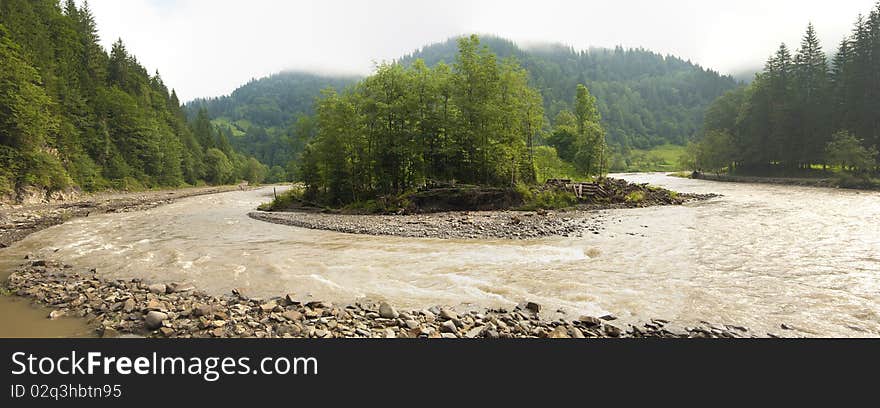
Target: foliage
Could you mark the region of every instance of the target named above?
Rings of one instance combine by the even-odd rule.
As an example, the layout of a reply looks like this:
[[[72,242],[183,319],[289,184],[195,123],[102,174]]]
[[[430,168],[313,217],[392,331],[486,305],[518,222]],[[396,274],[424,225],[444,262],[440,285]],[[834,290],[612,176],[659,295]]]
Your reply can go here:
[[[459,54],[452,66],[440,64],[431,69],[419,61],[408,67],[398,64],[381,64],[375,73],[348,91],[339,93],[332,89],[326,90],[316,106],[316,136],[304,150],[299,171],[310,198],[336,205],[368,200],[380,196],[395,196],[435,181],[498,186],[536,182],[533,142],[535,135],[544,125],[541,95],[527,85],[527,73],[513,60],[499,61],[475,36],[459,40]]]
[[[290,209],[302,202],[304,193],[304,189],[295,186],[290,189],[276,196],[272,202],[263,204],[258,207],[259,210],[264,211],[281,211]]]
[[[876,73],[880,71],[880,2],[866,19],[859,17],[851,35],[842,41],[830,65],[812,25],[808,26],[799,49],[793,54],[784,43],[768,61],[765,68],[749,86],[726,93],[714,102],[707,111],[702,137],[690,150],[689,164],[694,168],[739,170],[762,173],[811,174],[816,166],[826,168],[830,165],[839,165],[852,172],[877,171],[879,155],[876,148],[880,143],[880,78]]]
[[[560,154],[561,158],[573,164],[580,175],[589,176],[604,174],[607,168],[607,148],[605,138],[605,131],[600,123],[601,118],[596,105],[596,99],[583,84],[578,84],[574,112],[563,110],[557,115],[556,124],[548,140],[549,145],[553,146]]]
[[[523,185],[517,185],[517,191],[522,195],[524,203],[519,209],[523,211],[550,210],[569,208],[578,204],[578,200],[575,194],[571,191],[563,189],[550,188],[546,189],[542,188],[533,188]]]
[[[876,147],[866,148],[863,142],[848,132],[842,131],[835,134],[832,139],[828,144],[826,150],[826,156],[829,164],[840,166],[845,169],[856,171],[865,171],[877,165],[875,159],[878,154]]]
[[[700,142],[689,146],[694,151],[693,156],[695,157],[694,166],[696,170],[708,170],[718,173],[722,171],[733,163],[733,156],[734,144],[731,136],[726,130],[710,130],[703,138]]]
[[[114,43],[109,53],[99,45],[95,20],[86,2],[78,7],[74,1],[66,0],[62,6],[57,0],[4,0],[0,5],[0,153],[0,188],[6,192],[30,185],[55,191],[72,185],[89,190],[112,188],[145,188],[202,183],[206,174],[205,151],[217,147],[226,155],[236,174],[223,178],[226,182],[247,170],[247,160],[234,151],[214,130],[207,115],[201,115],[190,125],[175,92],[167,88],[158,73],[150,75],[120,40]]]
[[[298,157],[306,143],[314,137],[314,129],[308,118],[314,113],[314,104],[323,89],[332,88],[340,91],[356,83],[361,78],[353,77],[333,77],[297,72],[282,72],[265,78],[252,80],[235,90],[230,95],[216,98],[197,99],[187,104],[186,109],[190,116],[196,115],[201,109],[205,109],[208,116],[214,118],[214,124],[226,134],[233,148],[245,154],[253,156],[270,167],[278,166],[286,167],[291,160]]]
[[[682,145],[698,136],[705,107],[717,97],[738,85],[733,79],[702,68],[688,61],[639,49],[594,49],[579,51],[559,45],[521,49],[510,41],[495,37],[483,37],[480,42],[497,55],[496,62],[515,58],[525,69],[530,95],[523,102],[532,106],[528,114],[533,118],[526,124],[537,128],[528,133],[534,137],[526,141],[528,147],[543,145],[555,146],[562,160],[573,163],[576,151],[569,151],[559,144],[576,139],[576,118],[567,123],[559,116],[574,115],[579,84],[583,84],[596,99],[595,106],[609,146],[602,162],[620,169],[628,161],[635,163],[630,168],[641,168],[644,157],[630,158],[631,154],[665,144]],[[295,72],[285,72],[251,81],[226,97],[194,100],[185,107],[191,117],[204,107],[216,126],[223,130],[234,149],[257,158],[266,165],[285,167],[290,179],[299,179],[299,161],[306,145],[317,134],[313,102],[321,96],[321,90],[333,87],[339,94],[357,82],[358,78],[338,76],[332,77]],[[399,62],[406,67],[413,66],[419,58],[432,69],[444,62],[450,65],[458,56],[458,37],[444,42],[427,46],[415,53],[402,58]]]
[[[550,146],[535,146],[533,156],[537,172],[537,179],[538,183],[543,183],[549,179],[569,179],[573,180],[582,177],[573,164],[563,160],[558,156],[555,148]]]
[[[645,200],[645,195],[644,191],[638,190],[631,192],[625,196],[625,201],[628,203],[639,203]]]
[[[686,147],[677,145],[667,144],[646,150],[642,149],[633,149],[627,156],[617,152],[612,152],[611,157],[610,170],[614,172],[666,172],[678,170],[689,167],[682,162],[682,157],[686,157]]]
[[[207,150],[205,157],[206,171],[206,180],[214,184],[224,184],[232,181],[234,168],[226,155],[220,150],[216,148],[211,148]]]
[[[584,84],[597,99],[597,106],[603,128],[607,131],[608,143],[625,155],[633,148],[646,149],[668,143],[682,145],[698,135],[706,106],[723,93],[736,87],[737,83],[731,78],[672,56],[665,56],[642,49],[626,49],[619,47],[612,49],[595,48],[585,51],[578,51],[558,43],[523,49],[509,40],[489,36],[482,39],[500,58],[515,57],[529,73],[530,84],[539,90],[544,99],[544,109],[551,120],[564,110],[574,111],[578,84]],[[431,45],[401,59],[404,64],[411,64],[420,58],[429,66],[454,60],[456,53],[456,38]]]

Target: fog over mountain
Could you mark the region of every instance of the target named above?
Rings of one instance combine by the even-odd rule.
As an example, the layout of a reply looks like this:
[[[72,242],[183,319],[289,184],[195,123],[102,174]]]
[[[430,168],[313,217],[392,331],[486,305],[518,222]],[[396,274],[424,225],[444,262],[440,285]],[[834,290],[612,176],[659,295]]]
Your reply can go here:
[[[712,2],[689,0],[654,1],[636,0],[607,3],[548,0],[537,4],[520,1],[485,1],[451,0],[441,4],[391,0],[364,2],[334,0],[285,2],[268,0],[255,0],[244,3],[227,0],[90,0],[105,47],[120,37],[149,70],[159,70],[168,84],[176,88],[182,100],[227,94],[248,80],[288,69],[304,70],[336,74],[368,74],[376,61],[395,59],[422,46],[465,33],[491,34],[511,39],[524,46],[542,42],[560,42],[582,50],[592,47],[643,47],[662,54],[671,54],[721,72],[736,74],[762,66],[765,59],[782,41],[796,46],[807,23],[813,21],[825,49],[832,49],[851,28],[855,16],[871,8],[873,0],[840,0],[830,9],[825,1],[764,1]]]

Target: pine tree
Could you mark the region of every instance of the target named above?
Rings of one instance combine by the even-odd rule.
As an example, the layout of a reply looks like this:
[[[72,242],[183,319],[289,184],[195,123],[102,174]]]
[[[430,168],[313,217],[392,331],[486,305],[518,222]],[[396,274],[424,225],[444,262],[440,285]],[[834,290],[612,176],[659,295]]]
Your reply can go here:
[[[769,108],[770,126],[770,135],[769,146],[772,153],[771,160],[778,160],[788,165],[797,163],[797,153],[793,147],[799,142],[796,138],[795,125],[792,109],[794,98],[792,91],[792,61],[790,52],[785,44],[781,44],[776,53],[768,62],[765,70],[770,104]]]
[[[806,165],[822,162],[825,146],[829,142],[831,132],[829,112],[827,106],[829,86],[827,61],[812,24],[808,24],[806,33],[803,38],[801,46],[794,59],[794,112],[793,117],[796,125],[792,130],[796,133],[794,143],[789,145],[792,150],[800,149],[797,155],[801,165]]]
[[[845,38],[841,42],[832,62],[832,70],[830,74],[832,91],[831,108],[831,113],[832,117],[831,121],[833,129],[838,130],[848,128],[852,125],[853,119],[849,109],[849,101],[855,97],[852,87],[853,83],[852,76],[852,62],[851,47],[849,39]]]

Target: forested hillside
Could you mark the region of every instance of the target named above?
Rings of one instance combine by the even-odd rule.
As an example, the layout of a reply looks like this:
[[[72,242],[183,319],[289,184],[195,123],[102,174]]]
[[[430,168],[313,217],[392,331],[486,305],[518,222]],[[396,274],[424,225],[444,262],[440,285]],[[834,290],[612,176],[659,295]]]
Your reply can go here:
[[[604,126],[608,132],[608,142],[622,152],[634,148],[648,148],[668,143],[683,144],[698,134],[706,106],[723,93],[736,87],[737,83],[733,79],[672,56],[664,56],[642,49],[593,49],[586,51],[578,51],[563,45],[553,44],[525,49],[508,40],[495,37],[483,37],[482,41],[501,59],[514,56],[530,74],[530,83],[542,92],[548,119],[553,123],[560,111],[572,108],[577,84],[585,84],[597,99]],[[456,50],[456,39],[451,39],[444,42],[428,46],[401,59],[405,64],[421,58],[430,66],[442,61],[453,61]]]
[[[799,48],[793,52],[783,43],[767,62],[766,67],[749,86],[727,93],[712,104],[706,116],[704,137],[692,147],[693,167],[718,171],[725,170],[766,174],[777,173],[801,174],[832,166],[863,175],[878,167],[878,147],[880,143],[880,2],[867,18],[859,16],[851,34],[842,41],[831,58],[823,51],[812,24],[807,29]]]
[[[197,114],[199,109],[205,108],[235,149],[254,156],[267,165],[276,167],[273,173],[285,170],[292,158],[298,156],[311,133],[310,124],[302,118],[313,113],[314,104],[323,89],[332,88],[340,91],[356,82],[360,78],[352,77],[334,77],[296,72],[284,72],[257,80],[253,80],[235,90],[231,95],[215,98],[197,99],[187,104],[187,109],[191,116]]]
[[[640,49],[597,49],[581,52],[560,45],[524,50],[510,41],[494,37],[480,39],[501,61],[512,56],[528,71],[529,84],[539,90],[543,97],[547,127],[536,135],[536,144],[549,143],[550,127],[560,120],[566,124],[568,118],[557,118],[561,111],[572,111],[577,84],[584,84],[597,99],[603,126],[608,131],[608,140],[616,154],[608,159],[612,167],[621,169],[638,160],[630,153],[630,149],[646,149],[670,143],[683,145],[699,133],[706,105],[725,92],[736,87],[734,80],[675,57],[666,57]],[[329,77],[299,73],[282,73],[270,77],[252,81],[225,97],[196,100],[186,106],[192,114],[204,106],[235,148],[255,156],[264,163],[274,166],[274,174],[284,169],[291,173],[296,166],[289,166],[290,157],[297,157],[308,139],[314,136],[315,125],[306,117],[312,113],[312,104],[324,87],[340,91],[355,83],[357,78]],[[456,38],[427,47],[400,60],[403,65],[410,65],[417,59],[423,59],[430,68],[442,61],[449,63],[455,60],[458,51]]]
[[[150,74],[126,49],[121,40],[115,43],[109,53],[100,46],[95,21],[86,2],[80,8],[71,0],[62,5],[56,0],[5,0],[0,3],[0,195],[10,198],[23,188],[34,188],[51,192],[72,187],[93,190],[110,188],[133,189],[205,183],[225,183],[266,173],[264,166],[237,153],[222,143],[212,126],[189,125],[175,92],[166,86],[158,73]]]

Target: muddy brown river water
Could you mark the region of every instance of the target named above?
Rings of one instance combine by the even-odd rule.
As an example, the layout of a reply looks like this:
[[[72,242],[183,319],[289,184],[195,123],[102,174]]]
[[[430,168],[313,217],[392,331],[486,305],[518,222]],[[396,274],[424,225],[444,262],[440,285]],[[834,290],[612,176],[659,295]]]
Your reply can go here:
[[[0,252],[1,279],[28,255],[59,258],[80,268],[96,267],[100,275],[111,278],[142,278],[153,281],[188,281],[209,292],[221,294],[240,287],[257,296],[273,296],[292,292],[307,298],[343,303],[365,298],[388,301],[403,309],[447,305],[461,308],[511,306],[528,299],[570,315],[613,313],[627,323],[658,317],[684,325],[704,321],[746,326],[755,331],[789,335],[865,337],[880,337],[880,193],[780,185],[724,183],[674,178],[659,174],[630,174],[617,176],[685,192],[723,194],[720,198],[679,206],[605,211],[605,229],[600,235],[520,241],[479,241],[422,239],[341,234],[266,223],[250,219],[246,214],[270,197],[271,189],[193,197],[146,211],[81,218],[36,233]],[[0,336],[68,336],[88,334],[83,322],[71,319],[45,320],[46,311],[8,297],[0,301],[4,321]],[[782,324],[792,327],[792,332],[779,329]]]

